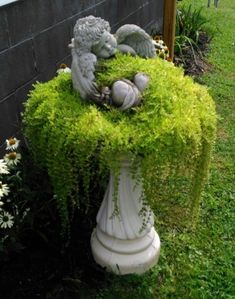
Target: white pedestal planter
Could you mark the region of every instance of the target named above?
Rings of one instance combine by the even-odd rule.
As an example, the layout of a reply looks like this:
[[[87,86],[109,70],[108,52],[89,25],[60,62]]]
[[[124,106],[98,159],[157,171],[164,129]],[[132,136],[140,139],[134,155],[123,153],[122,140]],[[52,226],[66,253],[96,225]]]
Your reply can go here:
[[[140,216],[140,212],[143,203],[141,199],[143,192],[142,186],[135,181],[130,173],[130,163],[126,160],[122,160],[119,179],[118,192],[114,200],[114,177],[111,172],[109,183],[104,198],[97,216],[97,226],[94,230],[91,237],[91,246],[93,255],[96,262],[107,270],[122,275],[132,273],[143,273],[156,264],[158,260],[160,251],[160,240],[158,235],[154,228],[154,218],[152,212],[148,207],[144,218]],[[114,215],[115,205],[115,200],[117,200],[119,211],[118,215]]]

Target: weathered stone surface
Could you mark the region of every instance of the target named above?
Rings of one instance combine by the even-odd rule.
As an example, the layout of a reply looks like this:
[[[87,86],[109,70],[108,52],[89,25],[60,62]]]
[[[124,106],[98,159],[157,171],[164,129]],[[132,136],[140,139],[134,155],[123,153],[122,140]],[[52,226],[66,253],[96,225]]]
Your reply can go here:
[[[32,3],[32,12],[29,14],[31,15],[32,29],[34,35],[56,24],[56,17],[54,12],[54,8],[55,6],[54,2],[58,2],[57,1],[51,0],[30,0]],[[28,0],[25,2],[30,1]]]
[[[66,64],[70,69],[71,65],[71,59],[72,61],[70,53],[68,56],[64,57],[59,61],[56,63],[56,69],[57,71],[62,63]]]
[[[6,138],[8,138],[16,134],[16,133],[19,129],[19,115],[17,109],[17,105],[15,105],[15,96],[11,95],[3,101],[0,101],[0,154],[3,154],[5,150],[5,142]]]
[[[70,51],[68,45],[71,39],[69,21],[65,21],[61,23],[38,35],[34,39],[34,46],[36,57],[36,61],[39,68],[39,72],[41,73],[47,70],[51,66],[55,66],[57,62],[61,60],[65,56],[69,55]]]
[[[8,28],[6,12],[5,11],[0,9],[0,51],[4,50],[4,49],[8,48],[9,44]]]
[[[21,119],[20,115],[23,110],[24,110],[23,103],[27,100],[29,92],[33,88],[32,84],[34,84],[38,79],[38,77],[35,77],[34,79],[28,82],[24,85],[17,89],[15,93],[15,101],[14,105],[17,105],[17,111],[19,115],[19,119]]]
[[[98,16],[105,19],[105,20],[109,21],[109,22],[111,26],[112,27],[119,22],[119,18],[118,15],[119,13],[118,8],[118,4],[119,0],[113,0],[111,1],[96,1],[98,2],[96,8],[96,16]]]
[[[1,67],[0,78],[0,99],[4,98],[9,94],[13,92],[19,87],[23,85],[30,80],[36,76],[37,72],[36,73],[35,62],[33,52],[32,41],[30,40],[16,46],[12,48],[8,51],[5,51],[0,54],[0,63]]]
[[[143,4],[143,0],[135,0],[137,1],[130,0],[126,0],[124,1],[118,0],[117,9],[117,16],[120,23],[124,25],[123,20],[127,18],[140,8]],[[128,21],[128,23],[132,23],[134,22]],[[135,21],[134,24],[137,24]],[[138,21],[137,19],[136,21]]]
[[[56,20],[56,22],[59,22],[67,18],[72,16],[73,14],[72,10],[71,1],[69,0],[68,1],[62,0],[58,0],[54,2],[53,12],[54,12]],[[77,7],[79,6],[77,4],[81,1],[76,1],[75,3],[74,1],[74,6]]]
[[[32,33],[32,28],[34,20],[32,13],[28,13],[33,11],[32,10],[32,4],[30,0],[28,1],[17,1],[6,7],[6,11],[8,22],[9,34],[10,42],[11,46],[30,37]]]
[[[163,23],[164,7],[164,1],[162,0],[157,1],[153,0],[149,3],[149,22],[154,24],[155,22],[155,27],[157,27],[156,29],[160,32],[162,32],[163,27]]]
[[[151,24],[156,24],[155,21],[161,19],[160,25],[158,22],[158,27],[162,28],[163,4],[163,0],[155,1],[156,0],[148,1],[143,1],[138,1],[139,6],[135,6],[135,9],[133,9],[132,5],[128,0],[123,3],[123,4],[126,8],[125,10],[119,13],[119,21],[120,19],[119,25],[122,25],[128,23],[132,23],[137,25],[145,29],[150,29],[147,31],[151,31]],[[117,24],[114,29],[118,28]],[[119,8],[119,10],[121,6],[120,4]]]
[[[82,1],[74,0],[58,0],[54,2],[53,11],[55,15],[56,19],[57,22],[71,17],[86,10],[92,8],[90,7],[95,7],[95,0],[80,0]]]
[[[52,64],[54,65],[49,65],[46,70],[42,71],[38,76],[38,81],[41,82],[46,82],[52,79],[56,74],[56,69],[57,71],[56,64]]]

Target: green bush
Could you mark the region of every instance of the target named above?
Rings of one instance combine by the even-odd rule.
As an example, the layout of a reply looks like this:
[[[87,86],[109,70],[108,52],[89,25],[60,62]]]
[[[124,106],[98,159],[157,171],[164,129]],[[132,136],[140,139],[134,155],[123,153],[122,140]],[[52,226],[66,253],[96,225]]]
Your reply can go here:
[[[57,203],[61,216],[63,229],[67,228],[71,211],[75,208],[80,206],[93,207],[94,189],[98,185],[99,190],[106,185],[108,169],[112,169],[118,174],[118,159],[122,154],[132,153],[133,174],[137,165],[140,164],[143,184],[147,200],[149,204],[165,197],[173,196],[181,191],[185,196],[184,200],[190,202],[193,216],[197,214],[200,194],[207,174],[211,151],[215,136],[216,119],[215,106],[205,87],[200,86],[192,81],[190,77],[184,77],[182,70],[173,66],[173,64],[158,58],[154,59],[145,59],[122,55],[118,55],[115,59],[100,62],[99,71],[97,73],[98,83],[103,86],[110,85],[115,81],[121,78],[132,79],[137,72],[144,72],[151,78],[148,88],[144,91],[142,104],[125,112],[121,112],[112,107],[100,107],[81,101],[79,94],[73,91],[70,74],[63,73],[47,83],[37,83],[26,104],[23,120],[25,133],[38,163],[47,169],[55,193],[57,197]]]

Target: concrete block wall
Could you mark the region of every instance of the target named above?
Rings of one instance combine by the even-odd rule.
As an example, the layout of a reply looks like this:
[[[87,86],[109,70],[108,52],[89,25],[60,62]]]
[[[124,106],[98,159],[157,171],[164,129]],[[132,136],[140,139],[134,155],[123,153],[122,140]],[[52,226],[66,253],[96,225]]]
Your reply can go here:
[[[70,42],[73,35],[73,28],[77,19],[85,16],[92,15],[99,16],[109,21],[113,32],[121,25],[129,23],[136,24],[149,31],[153,28],[161,31],[163,20],[163,4],[164,0],[19,0],[8,5],[0,6],[0,153],[4,147],[5,139],[11,136],[20,136],[20,125],[21,123],[20,114],[23,110],[23,102],[27,99],[27,95],[33,84],[37,81],[46,81],[52,78],[56,73],[56,71],[62,62],[70,66],[71,60],[70,51],[67,46]]]

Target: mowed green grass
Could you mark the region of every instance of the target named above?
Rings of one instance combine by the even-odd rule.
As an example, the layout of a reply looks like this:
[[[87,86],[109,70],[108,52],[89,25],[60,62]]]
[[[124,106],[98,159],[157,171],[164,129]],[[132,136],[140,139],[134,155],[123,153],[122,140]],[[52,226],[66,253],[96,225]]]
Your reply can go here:
[[[202,197],[201,212],[198,225],[195,231],[188,229],[181,229],[174,220],[175,215],[179,218],[179,213],[173,214],[171,221],[174,226],[162,223],[158,226],[162,242],[162,252],[159,264],[161,268],[159,273],[157,290],[153,298],[181,298],[185,299],[192,298],[198,299],[203,298],[208,299],[235,298],[235,1],[227,0],[220,1],[218,9],[213,6],[206,8],[207,0],[202,0],[193,1],[185,0],[181,4],[192,4],[194,8],[204,7],[203,13],[209,21],[207,25],[213,34],[208,60],[211,64],[211,70],[200,78],[200,82],[207,85],[216,103],[219,116],[217,136],[217,140],[208,183]]]

